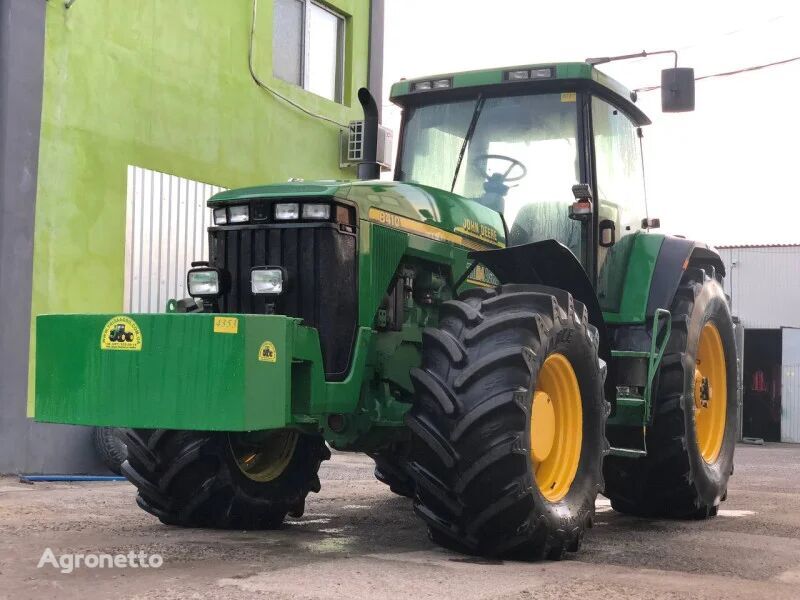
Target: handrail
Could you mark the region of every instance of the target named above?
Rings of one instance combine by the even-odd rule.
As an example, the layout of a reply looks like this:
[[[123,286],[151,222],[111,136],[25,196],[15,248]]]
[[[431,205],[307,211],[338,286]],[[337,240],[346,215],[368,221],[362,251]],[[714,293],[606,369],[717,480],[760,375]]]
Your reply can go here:
[[[648,378],[644,393],[645,403],[644,423],[649,423],[652,409],[652,387],[658,367],[663,357],[671,332],[671,327],[672,323],[671,314],[669,310],[658,308],[654,315],[650,354],[648,368]],[[665,331],[662,342],[658,344],[658,336]],[[666,323],[663,326],[662,321]]]

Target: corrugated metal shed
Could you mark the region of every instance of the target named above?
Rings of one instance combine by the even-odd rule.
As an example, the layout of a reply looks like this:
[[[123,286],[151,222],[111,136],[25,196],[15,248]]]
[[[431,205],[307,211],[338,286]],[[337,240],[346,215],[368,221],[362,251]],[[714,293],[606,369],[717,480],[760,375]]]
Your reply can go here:
[[[742,246],[729,246],[717,248],[726,267],[725,290],[731,297],[732,312],[739,317],[746,329],[775,329],[783,327],[800,327],[800,245],[782,245]]]
[[[800,443],[800,329],[784,328],[782,332],[782,358],[783,364],[781,377],[782,389],[781,441],[785,442]]]
[[[129,312],[155,313],[164,311],[168,298],[181,299],[188,295],[185,289],[186,275],[193,261],[208,260],[208,239],[207,232],[211,219],[211,211],[206,206],[206,200],[224,189],[220,187],[134,166],[128,166],[126,229],[125,278],[124,311]]]

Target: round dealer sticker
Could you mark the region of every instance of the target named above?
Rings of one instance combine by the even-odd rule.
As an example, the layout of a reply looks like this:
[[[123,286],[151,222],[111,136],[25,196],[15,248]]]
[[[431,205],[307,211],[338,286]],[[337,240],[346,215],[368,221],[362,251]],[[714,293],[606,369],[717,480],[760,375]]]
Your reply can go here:
[[[142,349],[142,336],[139,327],[133,319],[125,316],[116,316],[109,320],[106,324],[103,330],[100,342],[100,346],[102,350],[116,350],[139,351]]]
[[[266,341],[260,345],[258,356],[258,360],[264,362],[277,363],[277,351],[275,345],[270,341]]]

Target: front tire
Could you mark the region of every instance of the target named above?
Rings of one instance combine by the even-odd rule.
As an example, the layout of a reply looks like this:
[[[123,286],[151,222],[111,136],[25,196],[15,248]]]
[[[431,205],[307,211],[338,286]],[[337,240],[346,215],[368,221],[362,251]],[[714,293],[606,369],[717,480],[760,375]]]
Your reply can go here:
[[[426,522],[431,540],[459,551],[492,556],[512,554],[535,558],[561,559],[566,551],[577,551],[594,515],[596,494],[603,488],[602,461],[609,448],[604,434],[609,405],[603,398],[603,374],[598,355],[598,332],[588,322],[586,308],[564,291],[542,286],[505,285],[498,288],[475,290],[442,305],[439,327],[423,331],[423,366],[411,372],[416,395],[406,420],[413,434],[409,470],[417,484],[416,513]]]
[[[121,467],[127,457],[127,449],[125,443],[121,438],[121,430],[117,428],[101,426],[95,427],[92,433],[93,444],[97,454],[109,470],[116,475],[121,475]]]
[[[388,486],[393,493],[408,498],[414,498],[415,488],[414,480],[408,475],[408,452],[407,443],[393,445],[380,452],[371,455],[375,463],[374,474],[377,480]]]
[[[305,499],[309,491],[319,492],[320,484],[317,474],[321,461],[331,457],[321,437],[287,430],[252,434],[170,430],[127,430],[128,460],[122,465],[122,472],[138,489],[137,504],[167,525],[229,529],[269,529],[278,527],[288,513],[298,518],[303,513]]]
[[[616,511],[644,517],[702,518],[715,516],[720,502],[726,497],[728,480],[732,472],[739,408],[737,394],[737,361],[732,321],[722,287],[711,267],[686,269],[672,305],[672,331],[660,369],[652,425],[646,429],[648,456],[637,459],[610,456],[605,463],[606,493]]]

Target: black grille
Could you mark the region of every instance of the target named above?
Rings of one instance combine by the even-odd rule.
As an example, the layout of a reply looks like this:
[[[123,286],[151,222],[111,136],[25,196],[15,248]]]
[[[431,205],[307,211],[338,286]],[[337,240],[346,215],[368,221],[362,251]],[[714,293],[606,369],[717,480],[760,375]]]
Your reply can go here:
[[[275,308],[275,313],[304,319],[304,324],[318,328],[326,377],[330,380],[341,380],[348,371],[357,322],[357,256],[356,235],[338,230],[338,225],[332,223],[280,226],[272,225],[229,227],[213,227],[209,229],[210,264],[228,273],[229,284],[220,299],[219,312],[259,314],[266,314],[266,301],[263,297],[251,295],[251,267],[270,265],[284,267],[288,274],[289,286],[279,298]]]

